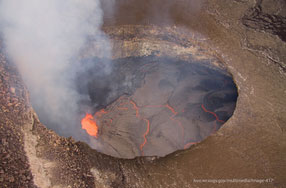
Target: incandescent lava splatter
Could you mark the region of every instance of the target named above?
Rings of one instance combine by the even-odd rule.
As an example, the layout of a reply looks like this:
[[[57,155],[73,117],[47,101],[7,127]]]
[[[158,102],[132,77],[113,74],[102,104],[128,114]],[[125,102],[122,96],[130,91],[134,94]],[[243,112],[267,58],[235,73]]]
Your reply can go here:
[[[81,120],[82,129],[85,129],[87,133],[91,136],[97,137],[98,129],[98,127],[94,118],[92,115],[87,113],[85,117]]]

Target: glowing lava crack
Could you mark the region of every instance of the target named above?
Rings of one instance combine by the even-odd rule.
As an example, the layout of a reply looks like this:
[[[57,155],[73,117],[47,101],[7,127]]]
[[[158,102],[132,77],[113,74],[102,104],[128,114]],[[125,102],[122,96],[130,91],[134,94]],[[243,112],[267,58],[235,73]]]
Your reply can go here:
[[[110,74],[108,78],[103,79],[95,73],[81,76],[86,79],[84,83],[87,83],[87,89],[91,102],[90,109],[97,112],[93,115],[87,114],[81,121],[83,128],[89,136],[86,137],[92,147],[99,151],[113,156],[125,158],[130,158],[138,156],[164,156],[177,150],[186,149],[192,145],[200,142],[219,129],[231,116],[235,107],[237,95],[237,90],[233,81],[228,75],[204,65],[153,56],[121,59],[114,63],[113,74]],[[85,88],[81,84],[83,82],[79,82],[79,89]],[[82,105],[85,108],[86,103]],[[98,70],[95,66],[94,70]]]
[[[85,117],[83,118],[81,122],[82,126],[82,129],[85,129],[87,133],[91,136],[93,136],[97,137],[98,129],[98,127],[94,118],[92,115],[87,113]]]
[[[131,104],[133,109],[135,110],[135,116],[140,120],[142,120],[146,122],[146,131],[143,133],[142,138],[143,136],[143,141],[139,148],[140,148],[141,153],[142,157],[144,154],[144,150],[143,152],[144,147],[147,143],[147,137],[150,131],[150,120],[140,115],[140,109],[147,108],[165,108],[169,110],[172,114],[169,118],[170,120],[174,122],[180,127],[181,131],[182,140],[183,148],[186,149],[190,147],[192,145],[197,143],[199,142],[189,142],[185,144],[184,141],[184,126],[183,126],[181,121],[180,121],[174,118],[178,113],[175,109],[168,104],[162,105],[149,105],[142,107],[138,107],[136,103],[133,100],[129,99],[127,103],[121,103],[117,109],[117,110],[121,111],[125,111],[129,110],[129,108],[123,105],[130,104]],[[81,122],[82,126],[90,136],[94,136],[97,137],[98,129],[97,122],[96,124],[96,119],[100,119],[103,115],[110,113],[109,112],[103,109],[95,113],[94,117],[90,114],[86,114],[86,115],[82,120]],[[214,116],[217,122],[222,123],[226,122],[222,120],[221,120],[216,113],[213,112],[206,109],[206,107],[202,104],[201,103],[201,108],[202,108],[204,112],[208,113]],[[215,132],[216,128],[216,124],[215,122],[214,127],[212,132]],[[110,124],[112,124],[113,120],[114,119],[109,119]],[[119,100],[122,99],[121,97]],[[181,111],[184,112],[184,110]]]
[[[136,118],[137,118],[146,122],[146,131],[143,133],[142,138],[143,136],[143,141],[139,148],[140,148],[141,154],[144,155],[144,150],[143,152],[144,147],[147,143],[147,137],[150,131],[150,120],[140,115],[140,109],[147,108],[165,108],[171,111],[172,115],[168,117],[170,120],[174,122],[180,127],[181,131],[182,138],[182,142],[184,145],[184,128],[181,122],[180,121],[175,119],[175,116],[179,113],[175,111],[175,109],[168,104],[164,105],[150,105],[142,107],[138,107],[134,101],[130,99],[128,99],[130,105],[131,104],[132,105],[132,109],[134,109],[136,114],[135,113]],[[86,130],[86,131],[90,136],[94,136],[97,137],[98,129],[98,127],[96,123],[96,119],[100,119],[104,114],[108,114],[109,112],[103,109],[95,113],[94,117],[90,114],[86,114],[86,115],[82,120],[81,125],[82,123],[82,128]],[[123,110],[126,111],[130,109],[127,107],[120,107],[128,103],[121,103],[117,109],[121,111]],[[110,119],[110,123],[114,122],[112,121],[114,120]]]

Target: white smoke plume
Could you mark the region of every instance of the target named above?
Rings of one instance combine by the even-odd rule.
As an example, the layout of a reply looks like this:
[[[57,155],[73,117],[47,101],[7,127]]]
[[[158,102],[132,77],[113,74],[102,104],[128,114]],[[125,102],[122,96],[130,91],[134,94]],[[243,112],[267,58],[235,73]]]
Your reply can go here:
[[[110,55],[110,48],[108,44],[108,40],[101,30],[102,20],[102,12],[99,0],[0,0],[0,29],[5,48],[8,56],[12,62],[16,64],[30,92],[32,103],[39,115],[41,120],[45,123],[46,119],[53,123],[53,129],[59,131],[61,135],[70,136],[75,136],[70,133],[75,126],[81,126],[75,122],[75,118],[78,114],[78,109],[77,104],[81,97],[75,90],[73,86],[74,73],[68,71],[75,61],[79,60],[81,49],[83,49],[88,39],[104,42],[103,49],[99,51],[104,54],[105,57]],[[41,118],[41,114],[45,114]]]

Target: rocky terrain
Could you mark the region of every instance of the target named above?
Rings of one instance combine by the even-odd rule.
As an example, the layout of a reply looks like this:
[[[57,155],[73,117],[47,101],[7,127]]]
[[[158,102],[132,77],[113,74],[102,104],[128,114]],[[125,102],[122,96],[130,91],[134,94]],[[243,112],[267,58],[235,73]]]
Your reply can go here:
[[[282,188],[286,186],[286,110],[285,106],[286,102],[285,66],[286,58],[285,27],[286,6],[284,0],[210,0],[195,6],[191,6],[193,1],[177,1],[172,5],[171,14],[168,21],[163,21],[165,16],[159,14],[162,3],[158,0],[145,2],[145,6],[134,0],[119,0],[116,5],[113,16],[106,14],[105,18],[104,29],[113,41],[114,58],[134,56],[141,56],[154,54],[158,56],[166,54],[185,59],[196,50],[199,57],[210,56],[216,56],[222,63],[217,66],[223,66],[231,73],[238,88],[238,100],[234,114],[224,125],[220,130],[200,143],[192,146],[186,150],[178,151],[162,158],[152,157],[140,157],[130,160],[111,157],[100,153],[90,148],[87,144],[68,138],[61,137],[41,124],[29,101],[29,94],[13,63],[9,61],[2,48],[0,60],[0,143],[0,187],[73,187],[181,187],[270,187]],[[250,179],[258,181],[230,182],[218,183],[214,181],[206,182],[201,180],[211,180]],[[193,46],[199,46],[209,53],[205,54]],[[94,49],[86,53],[96,53],[96,45]],[[150,19],[156,13],[156,19]]]

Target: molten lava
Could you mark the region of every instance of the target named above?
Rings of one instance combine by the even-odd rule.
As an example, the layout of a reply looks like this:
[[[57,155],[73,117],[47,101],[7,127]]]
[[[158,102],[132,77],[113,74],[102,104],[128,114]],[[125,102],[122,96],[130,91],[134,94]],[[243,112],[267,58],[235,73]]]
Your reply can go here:
[[[219,123],[224,123],[225,121],[219,119],[218,115],[215,113],[206,109],[204,105],[202,104],[201,106],[203,110],[207,113],[209,113],[213,115],[215,117],[216,121],[221,122]]]
[[[150,120],[144,117],[140,114],[141,109],[144,108],[164,108],[168,109],[171,113],[170,117],[168,118],[180,127],[181,131],[181,137],[184,150],[188,148],[192,145],[197,143],[199,142],[191,142],[185,143],[184,140],[184,126],[183,126],[181,121],[175,118],[178,113],[172,106],[168,104],[162,105],[149,105],[141,107],[138,107],[136,103],[132,100],[128,98],[128,101],[120,104],[116,109],[121,111],[121,110],[125,111],[129,110],[130,104],[132,108],[135,112],[136,118],[137,118],[146,122],[146,131],[142,134],[143,140],[139,148],[140,148],[142,155],[144,155],[144,147],[147,143],[147,137],[150,131]],[[95,118],[101,118],[104,114],[108,114],[110,112],[103,109],[95,113],[94,117],[90,114],[86,114],[86,116],[82,119],[81,124],[82,124],[82,128],[86,130],[89,135],[97,137],[98,129]],[[208,113],[214,116],[217,122],[223,123],[224,121],[220,119],[219,118],[217,114],[211,111],[207,110],[203,104],[201,106],[204,112]],[[108,119],[111,126],[113,119]],[[213,132],[215,131],[216,127],[216,123],[215,122]],[[184,111],[183,109],[182,112]]]
[[[108,112],[103,109],[95,113],[95,117],[100,118],[103,114],[107,114]]]
[[[87,133],[91,136],[93,136],[97,137],[98,129],[98,127],[94,118],[92,115],[87,113],[85,117],[81,120],[82,129],[85,129]]]
[[[184,149],[187,149],[191,146],[198,143],[199,142],[190,142],[184,145]]]
[[[147,138],[146,138],[149,133],[150,129],[150,121],[148,119],[144,118],[145,123],[146,121],[147,126],[147,130],[146,131],[143,135],[144,141],[140,146],[140,149],[143,157],[144,153],[143,148],[147,142]]]
[[[146,138],[149,133],[150,129],[150,121],[148,119],[144,118],[139,115],[139,108],[134,101],[130,100],[129,102],[133,105],[133,108],[136,112],[136,117],[140,119],[143,119],[146,123],[147,126],[146,131],[143,135],[144,142],[143,140],[143,142],[140,146],[140,149],[143,157],[144,153],[143,148],[147,142],[147,138]]]
[[[211,114],[215,117],[216,121],[221,123],[225,123],[225,121],[219,119],[218,115],[215,113],[206,109],[203,103],[201,106],[204,112]],[[216,133],[215,132],[217,128],[216,122],[215,124],[214,122],[214,126],[212,132],[212,133]]]

